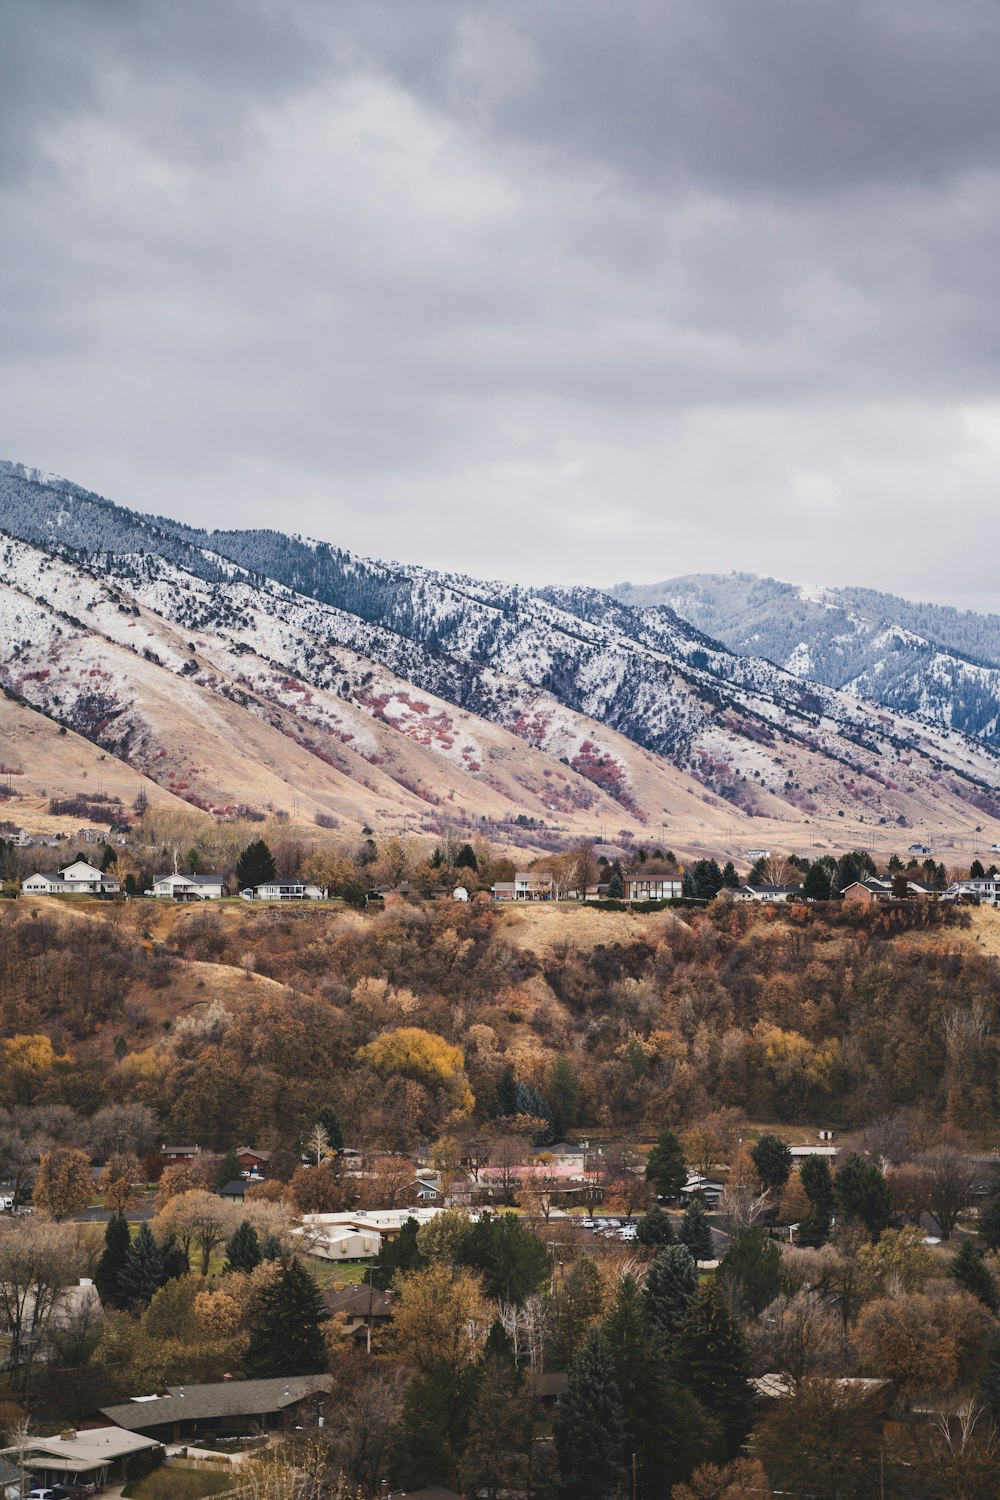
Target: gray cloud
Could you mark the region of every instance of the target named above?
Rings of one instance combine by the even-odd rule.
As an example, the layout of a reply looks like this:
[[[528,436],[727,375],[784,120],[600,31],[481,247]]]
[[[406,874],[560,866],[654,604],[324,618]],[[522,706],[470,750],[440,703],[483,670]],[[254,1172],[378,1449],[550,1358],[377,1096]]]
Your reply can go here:
[[[1000,17],[982,0],[826,4],[562,0],[490,8],[439,1],[279,0],[16,0],[7,7],[0,67],[0,446],[4,455],[59,471],[124,502],[212,524],[281,524],[376,554],[525,579],[600,582],[730,567],[878,587],[997,609],[1000,336],[993,289],[1000,222]]]

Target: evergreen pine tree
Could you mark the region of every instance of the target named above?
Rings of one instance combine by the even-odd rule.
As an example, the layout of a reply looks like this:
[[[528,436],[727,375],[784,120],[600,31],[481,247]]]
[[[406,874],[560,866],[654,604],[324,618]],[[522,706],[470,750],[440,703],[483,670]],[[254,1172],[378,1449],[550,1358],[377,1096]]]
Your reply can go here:
[[[723,888],[730,889],[738,888],[740,882],[738,874],[732,861],[727,861],[722,870],[722,882]]]
[[[455,860],[455,869],[468,869],[478,874],[478,861],[475,852],[470,844],[464,843]]]
[[[97,1266],[94,1278],[102,1303],[116,1303],[120,1295],[120,1277],[127,1260],[131,1242],[130,1230],[125,1216],[121,1213],[112,1215],[107,1224],[105,1234],[105,1247]]]
[[[580,1087],[576,1071],[571,1061],[563,1055],[555,1057],[549,1076],[547,1091],[552,1113],[553,1130],[557,1139],[563,1139],[567,1129],[576,1124],[578,1112]]]
[[[221,1159],[216,1174],[215,1180],[216,1190],[219,1191],[230,1182],[239,1180],[243,1169],[241,1162],[234,1149],[230,1148]]]
[[[258,885],[274,881],[276,873],[276,868],[273,856],[267,844],[262,838],[247,845],[239,855],[236,865],[236,877],[240,889],[254,888]]]
[[[517,1112],[517,1099],[518,1085],[512,1068],[508,1065],[502,1069],[497,1081],[496,1096],[496,1116],[503,1118],[513,1117]]]
[[[660,1251],[648,1268],[644,1290],[644,1301],[647,1319],[659,1340],[665,1355],[670,1355],[676,1334],[690,1307],[698,1287],[697,1269],[690,1250],[684,1245],[670,1245]]]
[[[251,1331],[246,1363],[248,1371],[257,1376],[268,1377],[318,1373],[326,1369],[327,1357],[320,1325],[324,1320],[325,1314],[319,1292],[311,1275],[297,1260],[292,1260],[283,1270],[276,1282],[261,1293],[257,1318]]]
[[[759,1175],[763,1188],[780,1188],[786,1184],[791,1173],[792,1161],[791,1151],[787,1144],[774,1134],[763,1134],[750,1150],[750,1154]]]
[[[560,1493],[564,1500],[609,1500],[626,1481],[626,1426],[621,1397],[614,1380],[613,1369],[606,1340],[601,1332],[595,1331],[589,1337],[581,1353],[571,1364],[565,1389],[559,1399],[553,1427],[561,1478]]]
[[[161,1248],[163,1263],[163,1283],[190,1274],[190,1265],[187,1252],[174,1234],[171,1234]]]
[[[318,1112],[317,1123],[322,1126],[326,1133],[329,1149],[336,1154],[344,1150],[344,1141],[342,1129],[337,1115],[331,1106],[326,1106]]]
[[[387,1290],[396,1275],[423,1268],[427,1263],[427,1258],[420,1249],[417,1242],[418,1224],[416,1219],[411,1217],[405,1220],[398,1235],[391,1239],[387,1239],[372,1263],[368,1274],[372,1285],[382,1290]]]
[[[687,1385],[706,1411],[719,1422],[727,1459],[736,1456],[749,1431],[753,1407],[753,1388],[750,1381],[750,1365],[743,1337],[727,1305],[723,1289],[716,1277],[700,1286],[678,1333],[675,1345],[674,1365],[678,1378]]]
[[[155,1292],[164,1282],[163,1255],[153,1236],[148,1224],[143,1223],[131,1243],[124,1263],[119,1274],[118,1283],[119,1300],[125,1307],[140,1304],[148,1306]]]
[[[654,1204],[640,1220],[637,1230],[637,1241],[646,1249],[658,1249],[674,1243],[675,1237],[670,1217]]]
[[[621,874],[616,869],[612,875],[608,885],[606,896],[608,900],[622,900],[624,897],[624,886]]]
[[[495,1359],[506,1362],[513,1369],[517,1369],[514,1346],[501,1321],[498,1317],[491,1325],[480,1363],[483,1368],[490,1359]]]
[[[970,1292],[992,1311],[997,1310],[997,1292],[982,1252],[969,1240],[964,1240],[949,1262],[949,1275],[966,1290]]]
[[[454,1396],[449,1383],[440,1377],[418,1376],[408,1384],[404,1397],[402,1415],[397,1423],[390,1462],[394,1482],[405,1490],[428,1488],[446,1484],[454,1473],[455,1463],[450,1437],[449,1409]]]
[[[767,1237],[762,1227],[757,1225],[746,1230],[734,1240],[720,1264],[718,1274],[731,1292],[735,1300],[756,1319],[776,1297],[781,1289],[781,1254],[775,1243]]]
[[[891,1196],[884,1175],[876,1163],[864,1160],[859,1154],[851,1152],[838,1168],[833,1180],[835,1198],[843,1217],[858,1219],[865,1227],[875,1240],[889,1224],[891,1216]]]
[[[226,1257],[222,1272],[251,1272],[261,1263],[262,1257],[257,1231],[249,1220],[243,1220],[226,1245]]]
[[[267,1236],[261,1246],[261,1261],[271,1261],[283,1259],[281,1243],[277,1236],[272,1233]]]
[[[675,1132],[670,1129],[659,1132],[657,1140],[647,1158],[645,1173],[647,1181],[651,1183],[659,1197],[673,1199],[679,1194],[687,1179],[687,1169],[681,1144]]]
[[[819,901],[828,901],[831,897],[831,883],[829,871],[820,860],[815,860],[811,863],[803,883],[803,895],[810,900]]]
[[[694,1198],[690,1203],[684,1213],[678,1236],[679,1242],[687,1247],[696,1261],[708,1261],[714,1259],[714,1242],[704,1207],[700,1199]]]
[[[832,1175],[826,1158],[812,1154],[803,1161],[799,1174],[802,1187],[810,1201],[811,1213],[799,1226],[798,1244],[808,1247],[818,1247],[825,1243],[829,1235],[835,1201]]]

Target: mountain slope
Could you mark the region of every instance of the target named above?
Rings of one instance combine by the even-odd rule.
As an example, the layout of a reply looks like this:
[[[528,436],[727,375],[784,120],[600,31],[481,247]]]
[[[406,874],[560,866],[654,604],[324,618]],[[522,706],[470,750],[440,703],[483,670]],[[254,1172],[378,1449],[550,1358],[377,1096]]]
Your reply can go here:
[[[666,606],[684,615],[736,652],[761,654],[794,674],[872,699],[906,714],[919,714],[988,741],[1000,740],[1000,618],[909,601],[868,589],[818,589],[745,574],[684,576],[651,586],[619,585],[611,592],[628,607]]]
[[[69,484],[8,465],[0,466],[0,523],[5,531],[0,619],[5,642],[0,681],[202,806],[225,805],[238,781],[239,726],[252,719],[253,765],[273,768],[265,799],[281,807],[307,776],[307,761],[281,782],[287,742],[325,767],[305,805],[350,822],[399,819],[436,808],[507,823],[518,816],[544,819],[572,835],[612,822],[629,832],[660,826],[678,845],[720,847],[720,836],[790,845],[805,827],[836,842],[902,826],[965,837],[997,810],[998,755],[989,745],[801,679],[760,657],[737,654],[663,606],[635,607],[588,589],[535,591],[357,558],[329,545],[269,532],[205,532],[131,512]],[[180,713],[195,747],[200,723],[215,748],[186,754],[172,727]]]

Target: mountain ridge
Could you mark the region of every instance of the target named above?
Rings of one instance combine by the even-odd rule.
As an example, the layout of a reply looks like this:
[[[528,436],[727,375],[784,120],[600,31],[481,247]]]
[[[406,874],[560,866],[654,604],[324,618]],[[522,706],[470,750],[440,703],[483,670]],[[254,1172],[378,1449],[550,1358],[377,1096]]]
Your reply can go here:
[[[112,679],[135,678],[133,698],[159,704],[170,687],[151,667],[234,703],[297,743],[336,760],[353,741],[394,768],[398,786],[419,776],[417,800],[433,807],[439,767],[446,800],[460,798],[464,816],[563,817],[570,837],[587,823],[619,817],[626,832],[673,825],[682,806],[692,848],[720,827],[763,820],[788,839],[808,824],[877,828],[950,825],[972,835],[976,820],[996,817],[1000,759],[992,746],[921,719],[905,718],[732,649],[670,607],[627,604],[595,589],[530,589],[355,556],[333,545],[271,531],[207,531],[128,510],[74,485],[7,462],[0,466],[0,509],[5,579],[0,622],[7,642],[0,678],[5,688],[127,756],[150,744],[150,732],[114,697],[114,713],[103,717],[65,666],[74,653],[94,674],[101,653],[80,643],[103,632],[118,650],[135,654],[136,626],[150,637],[142,670],[116,653]],[[207,805],[226,790],[205,780]],[[366,775],[351,756],[347,779]]]

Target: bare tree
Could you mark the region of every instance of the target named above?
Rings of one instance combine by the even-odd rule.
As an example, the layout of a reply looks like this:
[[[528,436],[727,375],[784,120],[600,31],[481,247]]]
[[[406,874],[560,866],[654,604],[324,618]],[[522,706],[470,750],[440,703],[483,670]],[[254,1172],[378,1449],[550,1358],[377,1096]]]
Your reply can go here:
[[[77,1268],[75,1258],[76,1237],[69,1227],[47,1222],[21,1220],[0,1225],[0,1314],[9,1333],[12,1388],[20,1390],[22,1377],[29,1378],[32,1364],[47,1335],[52,1314],[64,1301],[68,1288],[76,1279]]]
[[[918,1164],[927,1175],[928,1210],[937,1223],[943,1238],[949,1239],[960,1213],[966,1207],[979,1176],[979,1170],[971,1158],[957,1146],[942,1143],[918,1157]]]
[[[727,1184],[720,1196],[717,1210],[720,1226],[731,1239],[735,1239],[759,1221],[770,1208],[772,1200],[770,1190],[757,1193],[752,1185],[744,1183]]]
[[[812,1291],[800,1290],[790,1296],[781,1295],[767,1307],[756,1324],[751,1325],[749,1332],[750,1353],[754,1368],[761,1374],[773,1372],[784,1375],[795,1384],[807,1375],[841,1372],[845,1366],[845,1347],[840,1324],[820,1295]]]

